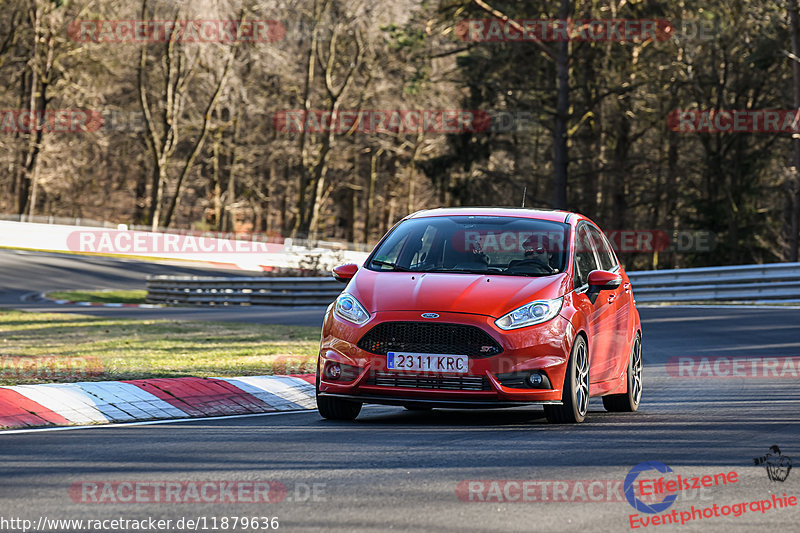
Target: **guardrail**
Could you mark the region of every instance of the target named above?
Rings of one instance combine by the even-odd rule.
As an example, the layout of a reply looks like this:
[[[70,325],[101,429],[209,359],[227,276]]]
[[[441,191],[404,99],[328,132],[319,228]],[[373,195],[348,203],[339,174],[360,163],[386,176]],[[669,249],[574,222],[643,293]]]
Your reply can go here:
[[[291,306],[326,306],[338,296],[345,285],[329,277],[194,277],[172,276],[152,276],[147,279],[147,303],[210,305],[268,305]]]
[[[629,272],[636,302],[724,301],[793,300],[800,299],[800,263],[778,263],[772,264],[696,268],[654,271]]]
[[[800,263],[780,263],[774,264],[629,272],[636,302],[722,301],[800,300]],[[329,277],[201,277],[155,276],[147,279],[148,294],[147,301],[153,303],[209,305],[232,305],[326,306],[338,296],[345,285]]]

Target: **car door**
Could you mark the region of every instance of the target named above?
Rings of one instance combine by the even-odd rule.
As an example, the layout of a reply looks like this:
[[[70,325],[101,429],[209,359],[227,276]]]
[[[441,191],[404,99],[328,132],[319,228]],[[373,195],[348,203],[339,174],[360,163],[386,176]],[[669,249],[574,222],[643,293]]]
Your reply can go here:
[[[594,383],[606,380],[612,371],[614,351],[613,307],[608,302],[608,291],[604,291],[592,302],[588,295],[588,276],[591,271],[601,269],[595,249],[596,245],[590,235],[588,223],[581,223],[576,230],[574,275],[575,299],[575,305],[584,311],[587,318],[587,322],[590,363],[590,381]]]
[[[604,327],[608,327],[611,335],[609,343],[610,354],[607,368],[598,370],[598,381],[610,380],[620,376],[625,370],[628,360],[628,334],[629,328],[631,296],[630,283],[626,278],[617,289],[610,291],[602,291],[597,300],[609,304],[603,307],[602,312]],[[619,264],[607,240],[599,229],[591,225],[587,225],[600,268],[607,271],[621,273]]]

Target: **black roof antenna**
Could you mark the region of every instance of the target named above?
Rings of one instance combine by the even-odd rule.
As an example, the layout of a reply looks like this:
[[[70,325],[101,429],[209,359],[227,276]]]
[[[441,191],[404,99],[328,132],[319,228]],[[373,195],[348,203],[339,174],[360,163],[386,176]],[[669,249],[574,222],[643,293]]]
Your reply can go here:
[[[525,207],[525,203],[527,188],[527,186],[525,186],[523,192],[522,202],[521,207],[523,208]]]

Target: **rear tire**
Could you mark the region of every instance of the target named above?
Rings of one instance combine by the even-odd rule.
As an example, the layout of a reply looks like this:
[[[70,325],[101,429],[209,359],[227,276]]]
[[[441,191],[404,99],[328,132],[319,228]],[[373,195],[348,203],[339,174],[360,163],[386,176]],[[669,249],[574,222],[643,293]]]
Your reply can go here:
[[[359,415],[363,403],[324,396],[317,396],[316,400],[317,402],[318,411],[323,418],[331,420],[353,420]]]
[[[638,408],[641,399],[642,391],[642,368],[643,370],[641,336],[637,333],[633,343],[626,373],[627,388],[625,393],[603,396],[602,398],[605,409],[610,412],[635,412]]]
[[[578,423],[583,422],[588,411],[589,391],[589,367],[588,346],[583,336],[577,336],[572,349],[565,376],[562,397],[562,405],[544,405],[545,415],[549,423],[563,424]]]

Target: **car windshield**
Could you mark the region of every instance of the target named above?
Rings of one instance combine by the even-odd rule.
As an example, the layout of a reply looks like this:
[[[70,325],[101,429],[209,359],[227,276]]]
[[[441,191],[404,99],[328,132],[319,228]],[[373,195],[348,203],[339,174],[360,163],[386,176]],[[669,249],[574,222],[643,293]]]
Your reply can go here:
[[[548,276],[564,272],[567,259],[569,232],[569,224],[527,218],[498,216],[438,216],[410,219],[399,224],[377,248],[367,266],[370,270],[381,271],[426,272],[439,272],[525,276]]]

